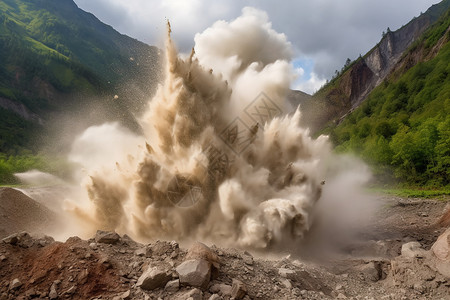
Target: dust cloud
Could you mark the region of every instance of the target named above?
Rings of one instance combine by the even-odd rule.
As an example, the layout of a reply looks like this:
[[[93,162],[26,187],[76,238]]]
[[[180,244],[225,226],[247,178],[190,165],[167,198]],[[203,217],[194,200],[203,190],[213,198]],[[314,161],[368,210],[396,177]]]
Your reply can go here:
[[[340,199],[364,178],[356,173],[352,176],[342,176],[358,170],[336,163],[342,159],[331,152],[331,146],[326,135],[312,139],[308,129],[300,127],[301,109],[291,112],[285,111],[285,98],[293,77],[290,65],[292,50],[286,36],[274,31],[265,13],[251,8],[245,8],[241,16],[231,22],[219,21],[195,37],[195,46],[190,56],[179,55],[170,36],[170,24],[165,47],[165,78],[140,119],[143,135],[138,136],[114,123],[91,127],[76,139],[69,157],[81,167],[77,175],[84,189],[82,193],[66,201],[66,207],[78,220],[76,228],[71,228],[71,234],[92,234],[96,229],[115,230],[142,241],[155,239],[200,240],[231,246],[259,249],[280,245],[287,241],[302,241],[323,208],[317,204],[328,201],[324,197]],[[339,189],[327,190],[328,182],[338,182]]]

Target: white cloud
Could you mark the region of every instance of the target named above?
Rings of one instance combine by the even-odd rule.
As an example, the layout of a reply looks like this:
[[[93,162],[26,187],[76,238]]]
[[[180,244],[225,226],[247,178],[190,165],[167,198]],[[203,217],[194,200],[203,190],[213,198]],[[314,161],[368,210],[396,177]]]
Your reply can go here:
[[[314,73],[320,78],[330,78],[336,69],[340,69],[348,58],[354,59],[370,50],[381,39],[381,33],[388,27],[395,30],[440,0],[381,0],[377,1],[345,0],[338,1],[332,0],[308,1],[286,0],[282,3],[268,0],[217,0],[213,1],[201,0],[74,0],[80,7],[95,14],[100,19],[121,32],[149,43],[161,47],[164,34],[166,18],[171,20],[173,31],[173,36],[182,51],[188,52],[194,44],[193,40],[196,33],[202,32],[218,20],[228,21],[239,16],[243,7],[250,6],[266,11],[274,29],[278,32],[285,33],[288,39],[292,43],[296,57],[308,57],[314,61]]]
[[[304,77],[305,71],[302,67],[296,67],[298,68],[294,68],[294,74],[296,78],[295,79],[301,78],[303,75]]]
[[[326,80],[327,79],[321,78],[316,74],[317,73],[312,72],[309,79],[304,79],[301,77],[294,83],[292,87],[294,90],[298,90],[302,91],[311,95],[315,93],[318,89],[325,84]]]

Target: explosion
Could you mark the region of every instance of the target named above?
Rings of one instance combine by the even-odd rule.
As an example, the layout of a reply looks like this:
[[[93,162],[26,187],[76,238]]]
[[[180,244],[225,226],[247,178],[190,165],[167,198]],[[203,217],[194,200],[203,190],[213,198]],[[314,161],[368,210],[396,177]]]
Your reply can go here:
[[[327,163],[333,155],[327,137],[310,138],[309,131],[299,126],[301,114],[299,109],[290,114],[284,114],[284,101],[292,76],[290,65],[291,47],[285,36],[273,31],[265,13],[246,7],[242,16],[231,22],[220,21],[195,37],[195,47],[189,57],[181,58],[170,36],[170,24],[166,44],[165,78],[140,120],[144,135],[138,136],[114,124],[91,127],[75,141],[71,159],[84,167],[88,201],[76,203],[74,210],[88,229],[116,230],[143,241],[160,238],[181,240],[198,239],[241,247],[264,248],[290,241],[301,240],[310,229],[316,204],[321,196],[323,180],[327,179],[329,168]]]

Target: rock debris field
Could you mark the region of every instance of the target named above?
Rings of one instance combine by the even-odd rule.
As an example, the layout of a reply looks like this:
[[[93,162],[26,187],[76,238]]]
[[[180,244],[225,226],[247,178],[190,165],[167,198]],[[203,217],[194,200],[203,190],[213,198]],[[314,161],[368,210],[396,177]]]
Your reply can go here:
[[[385,205],[378,213],[380,217],[366,228],[361,228],[359,241],[345,244],[333,255],[326,258],[285,254],[271,257],[249,251],[206,245],[198,241],[190,244],[185,250],[177,241],[155,241],[148,244],[141,244],[124,235],[100,230],[91,239],[83,240],[77,237],[72,237],[63,242],[56,241],[51,237],[40,234],[30,234],[25,231],[10,233],[18,227],[2,228],[3,239],[0,243],[0,299],[191,299],[195,300],[244,299],[450,299],[450,215],[446,201],[384,197]],[[15,212],[5,204],[8,200],[5,194],[23,197],[20,192],[0,189],[0,215],[4,220],[7,207],[10,220]]]

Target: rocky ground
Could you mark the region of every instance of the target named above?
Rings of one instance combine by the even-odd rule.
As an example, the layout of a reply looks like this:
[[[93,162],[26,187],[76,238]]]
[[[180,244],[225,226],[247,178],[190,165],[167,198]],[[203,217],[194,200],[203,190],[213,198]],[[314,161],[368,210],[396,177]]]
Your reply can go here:
[[[0,299],[209,299],[213,300],[222,299],[450,299],[450,228],[450,213],[445,214],[448,208],[445,201],[383,197],[384,204],[374,221],[359,230],[357,241],[340,245],[333,256],[289,256],[269,258],[242,250],[221,248],[196,242],[185,250],[175,241],[156,241],[149,244],[141,244],[124,235],[100,231],[88,241],[73,237],[64,242],[58,242],[47,236],[36,236],[23,232],[5,236],[0,244]],[[0,197],[0,211],[5,199]]]

